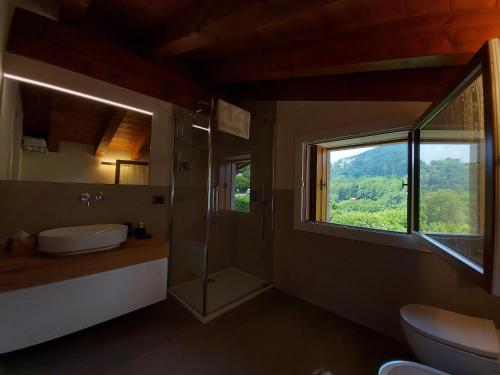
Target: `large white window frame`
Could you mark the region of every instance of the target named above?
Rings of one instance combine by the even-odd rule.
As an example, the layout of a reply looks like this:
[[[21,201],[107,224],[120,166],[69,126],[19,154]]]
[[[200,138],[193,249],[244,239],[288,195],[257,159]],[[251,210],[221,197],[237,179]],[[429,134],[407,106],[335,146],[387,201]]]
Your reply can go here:
[[[378,139],[383,139],[386,133],[385,139],[395,139],[393,134],[398,134],[397,139],[401,139],[401,134],[408,134],[415,119],[397,117],[380,121],[365,123],[334,129],[297,138],[295,145],[295,158],[294,215],[294,228],[299,230],[356,240],[401,248],[428,252],[410,233],[406,233],[331,223],[311,221],[306,220],[305,204],[306,200],[306,182],[308,178],[306,164],[306,150],[308,145],[321,143],[326,145],[342,141],[346,144],[359,145],[359,139],[362,138],[367,141]]]

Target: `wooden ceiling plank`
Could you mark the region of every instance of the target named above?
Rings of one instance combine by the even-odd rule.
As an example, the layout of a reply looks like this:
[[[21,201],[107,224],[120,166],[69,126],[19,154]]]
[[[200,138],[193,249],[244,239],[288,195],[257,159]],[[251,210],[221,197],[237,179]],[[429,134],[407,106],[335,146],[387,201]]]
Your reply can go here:
[[[86,14],[92,0],[60,0],[60,9],[59,18],[62,22],[74,24],[80,22]]]
[[[465,64],[487,39],[500,35],[500,9],[482,9],[471,11],[460,11],[438,15],[415,17],[411,19],[391,22],[357,31],[343,34],[335,38],[298,43],[256,53],[239,56],[210,65],[204,75],[209,82],[220,83],[266,80],[380,70],[385,70]]]
[[[429,14],[446,11],[450,11],[450,0],[403,0],[407,16],[415,16]]]
[[[185,11],[190,17],[176,17],[177,21],[174,27],[168,28],[161,39],[154,44],[152,51],[153,56],[165,58],[172,57],[215,44],[234,40],[271,28],[277,23],[291,21],[305,13],[319,12],[324,7],[348,2],[344,1],[334,0],[298,0],[291,2],[287,0],[275,0],[273,1],[257,1],[252,5],[244,7],[222,17],[207,17],[207,9],[196,4],[194,8],[190,8]],[[186,22],[185,19],[191,19],[195,22]],[[201,2],[206,5],[211,2]]]
[[[453,9],[459,9],[480,8],[480,7],[487,8],[495,8],[497,5],[497,0],[450,0],[450,8]]]
[[[106,153],[110,145],[126,114],[125,110],[117,108],[113,110],[112,114],[105,128],[105,130],[96,148],[95,156],[99,157],[103,157]]]
[[[9,52],[35,59],[135,91],[175,104],[190,108],[196,105],[201,101],[209,101],[211,93],[202,85],[170,70],[163,65],[152,63],[126,50],[116,46],[108,42],[91,37],[76,29],[18,8],[13,17],[10,35],[7,48]]]
[[[382,1],[378,0],[362,0],[365,9],[368,16],[369,21],[373,23],[385,21],[389,20],[394,19],[402,18],[406,16],[405,11],[402,0],[386,0]]]
[[[149,143],[151,132],[151,126],[147,126],[141,136],[140,136],[132,147],[131,152],[131,159],[134,160],[138,160],[141,158],[144,146]]]

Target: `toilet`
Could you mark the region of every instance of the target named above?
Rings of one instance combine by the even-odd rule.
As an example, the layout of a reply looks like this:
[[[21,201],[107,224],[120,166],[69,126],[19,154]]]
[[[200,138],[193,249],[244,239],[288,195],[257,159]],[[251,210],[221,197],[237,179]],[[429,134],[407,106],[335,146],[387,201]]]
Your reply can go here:
[[[487,375],[500,374],[500,348],[499,341],[500,335],[492,320],[482,319],[460,314],[429,306],[412,304],[403,306],[400,311],[402,325],[407,341],[419,360],[425,364],[453,375]]]
[[[443,372],[417,363],[406,361],[392,361],[383,365],[379,370],[378,375],[450,375]]]

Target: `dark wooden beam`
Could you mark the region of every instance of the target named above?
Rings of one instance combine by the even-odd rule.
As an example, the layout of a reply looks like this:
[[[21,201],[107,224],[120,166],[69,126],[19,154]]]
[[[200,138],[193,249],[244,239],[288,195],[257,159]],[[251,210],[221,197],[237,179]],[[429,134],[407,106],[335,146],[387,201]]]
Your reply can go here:
[[[300,42],[276,48],[235,57],[229,60],[215,63],[205,74],[209,82],[235,82],[265,80],[371,71],[458,65],[464,65],[486,40],[500,35],[500,9],[473,9],[418,16],[397,20],[338,34],[331,38]]]
[[[88,36],[72,27],[53,21],[18,8],[14,15],[7,50],[12,53],[28,57],[110,83],[185,107],[191,108],[201,101],[209,101],[211,92],[201,85],[172,71],[160,64],[150,62],[124,49],[105,41]]]
[[[334,3],[339,3],[339,0],[294,0],[255,1],[245,6],[238,6],[238,1],[232,1],[213,2],[209,1],[195,2],[181,13],[170,20],[161,38],[155,42],[151,51],[154,56],[165,58],[172,57],[218,43],[232,41],[273,27],[278,24],[292,21],[305,13],[317,12],[322,8]]]
[[[224,87],[225,91],[235,100],[241,101],[246,100],[321,101],[419,101],[431,102],[440,98],[443,94],[454,82],[462,71],[462,67],[443,67],[439,68],[432,68],[401,70],[386,72],[371,72],[347,74],[330,76],[312,77],[242,83]]]
[[[131,159],[134,160],[139,160],[142,154],[144,146],[149,143],[151,132],[151,126],[147,126],[144,130],[144,131],[132,147],[131,154]]]
[[[86,14],[92,0],[60,0],[60,9],[59,18],[62,22],[74,24],[80,22]]]
[[[96,148],[95,156],[99,157],[103,157],[107,151],[111,142],[122,122],[126,114],[126,111],[122,109],[117,108],[113,110],[109,120],[106,125],[105,130]]]

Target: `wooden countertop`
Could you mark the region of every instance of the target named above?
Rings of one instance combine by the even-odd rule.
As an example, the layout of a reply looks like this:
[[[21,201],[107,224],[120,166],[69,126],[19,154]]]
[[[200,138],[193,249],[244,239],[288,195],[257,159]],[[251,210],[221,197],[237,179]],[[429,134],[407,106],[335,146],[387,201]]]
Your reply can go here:
[[[6,256],[0,257],[0,292],[36,286],[106,271],[167,257],[169,253],[168,242],[154,239],[144,240],[130,239],[119,247],[115,249],[77,255],[57,256],[37,252],[36,254],[20,257],[12,257]]]

